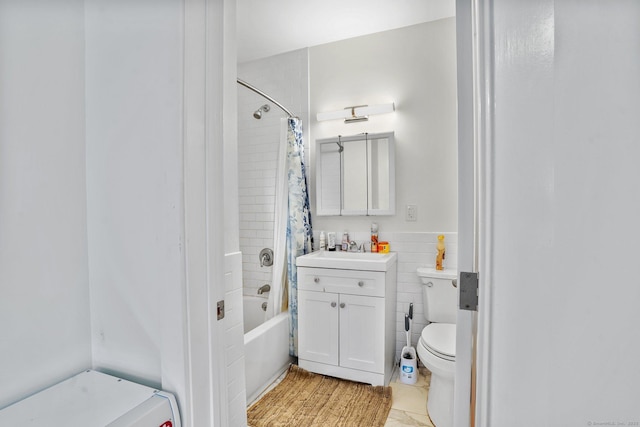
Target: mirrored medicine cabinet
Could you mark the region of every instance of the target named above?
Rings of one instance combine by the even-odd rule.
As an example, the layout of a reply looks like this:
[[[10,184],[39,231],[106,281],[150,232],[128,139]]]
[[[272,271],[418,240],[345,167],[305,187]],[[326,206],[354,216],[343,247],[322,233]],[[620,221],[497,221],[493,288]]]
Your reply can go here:
[[[394,132],[372,134],[368,133],[351,136],[340,136],[316,140],[316,189],[317,215],[395,215],[395,173]]]

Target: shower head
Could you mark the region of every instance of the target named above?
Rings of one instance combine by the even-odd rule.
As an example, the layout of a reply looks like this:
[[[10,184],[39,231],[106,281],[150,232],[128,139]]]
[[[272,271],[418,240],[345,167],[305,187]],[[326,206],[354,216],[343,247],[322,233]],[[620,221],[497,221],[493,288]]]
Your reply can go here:
[[[264,112],[268,112],[270,111],[270,107],[268,104],[264,104],[257,110],[253,113],[253,117],[256,119],[261,119],[263,111]]]

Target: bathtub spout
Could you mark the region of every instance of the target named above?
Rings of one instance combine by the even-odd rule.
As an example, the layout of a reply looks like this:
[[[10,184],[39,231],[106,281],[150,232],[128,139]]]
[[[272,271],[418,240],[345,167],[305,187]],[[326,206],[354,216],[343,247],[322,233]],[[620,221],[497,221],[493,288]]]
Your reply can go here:
[[[266,284],[258,288],[257,293],[258,295],[262,295],[265,292],[269,292],[270,290],[270,285],[268,284]]]

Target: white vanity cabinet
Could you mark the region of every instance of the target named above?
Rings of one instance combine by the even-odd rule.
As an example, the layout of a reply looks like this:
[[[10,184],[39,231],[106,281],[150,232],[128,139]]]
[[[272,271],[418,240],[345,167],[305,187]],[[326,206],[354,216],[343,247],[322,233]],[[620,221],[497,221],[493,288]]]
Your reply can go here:
[[[387,271],[355,270],[344,268],[321,268],[300,266],[306,263],[298,257],[298,346],[299,366],[309,371],[375,385],[388,385],[393,367],[395,354],[396,304],[396,271],[395,254],[392,262],[386,264]],[[381,268],[374,264],[370,268]]]

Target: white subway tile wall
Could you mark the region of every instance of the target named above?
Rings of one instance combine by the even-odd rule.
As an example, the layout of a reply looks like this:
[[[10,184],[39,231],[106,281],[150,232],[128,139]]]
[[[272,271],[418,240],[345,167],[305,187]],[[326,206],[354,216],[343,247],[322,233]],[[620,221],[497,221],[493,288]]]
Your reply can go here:
[[[382,239],[390,241],[391,250],[398,253],[398,268],[397,323],[396,348],[398,356],[402,348],[406,343],[406,335],[404,331],[404,315],[408,312],[410,303],[414,303],[414,313],[411,334],[411,345],[416,346],[423,328],[426,326],[427,322],[424,318],[424,314],[422,298],[422,284],[416,272],[418,267],[435,267],[437,235],[445,234],[446,253],[443,265],[446,270],[457,270],[457,233],[444,233],[393,233],[389,236],[383,235]]]
[[[242,258],[239,252],[225,254],[225,317],[224,321],[225,327],[225,355],[227,366],[227,387],[229,399],[229,425],[237,426],[246,425],[246,403],[244,346],[242,288]]]
[[[271,281],[272,267],[260,267],[259,253],[264,248],[273,248],[273,232],[277,152],[279,147],[281,118],[288,116],[271,102],[243,87],[238,86],[238,130],[240,249],[242,253],[243,289],[244,294],[256,294],[259,287]],[[308,158],[308,93],[307,82],[308,56],[307,49],[292,52],[238,65],[239,77],[271,96],[296,115],[302,117],[305,133],[305,144]],[[255,119],[252,113],[265,104],[269,104],[270,112],[263,112],[261,120]]]

